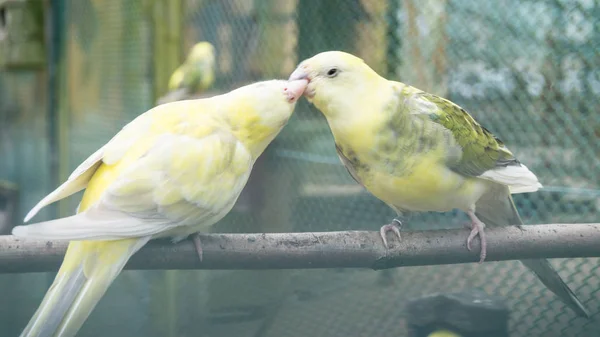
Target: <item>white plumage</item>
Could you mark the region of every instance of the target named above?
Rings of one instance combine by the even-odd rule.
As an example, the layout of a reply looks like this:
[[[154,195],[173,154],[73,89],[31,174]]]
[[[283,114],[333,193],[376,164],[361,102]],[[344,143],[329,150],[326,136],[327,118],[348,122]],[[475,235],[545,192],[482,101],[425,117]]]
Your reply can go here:
[[[511,194],[526,193],[534,192],[543,187],[534,173],[529,170],[525,165],[521,164],[520,166],[516,166],[498,167],[492,170],[489,170],[483,173],[480,177],[484,179],[491,180],[508,186]]]

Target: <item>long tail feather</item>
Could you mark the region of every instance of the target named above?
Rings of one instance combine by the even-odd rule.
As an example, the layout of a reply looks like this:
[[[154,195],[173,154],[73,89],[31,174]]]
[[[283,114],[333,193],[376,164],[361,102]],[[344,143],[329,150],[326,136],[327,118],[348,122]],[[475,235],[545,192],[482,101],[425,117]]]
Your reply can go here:
[[[93,241],[72,241],[69,245],[64,261],[52,285],[46,294],[41,304],[22,333],[20,337],[71,337],[75,335],[113,281],[123,268],[131,256],[150,240],[150,236],[141,238],[101,242]]]
[[[26,225],[13,227],[12,234],[19,237],[38,238],[50,240],[114,240],[154,235],[167,229],[167,225],[162,225],[158,221],[146,220],[132,217],[120,212],[100,211],[90,209],[72,216]]]
[[[476,206],[476,216],[488,226],[504,226],[513,225],[522,226],[523,223],[519,215],[513,200],[506,186],[498,186],[498,188],[490,192],[479,200]],[[531,260],[520,260],[524,265],[534,272],[543,284],[554,293],[566,304],[580,316],[590,318],[589,312],[573,292],[562,279],[557,272],[546,259],[533,259]]]
[[[574,293],[565,283],[557,272],[546,259],[537,259],[533,260],[521,260],[522,263],[535,273],[543,284],[554,293],[574,311],[581,317],[589,318],[590,314]]]

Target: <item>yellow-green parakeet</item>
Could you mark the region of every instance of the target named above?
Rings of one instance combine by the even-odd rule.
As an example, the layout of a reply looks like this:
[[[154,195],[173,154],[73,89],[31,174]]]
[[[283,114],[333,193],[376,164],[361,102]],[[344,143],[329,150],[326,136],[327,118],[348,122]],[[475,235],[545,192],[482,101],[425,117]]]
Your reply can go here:
[[[203,41],[195,44],[191,49],[185,61],[174,71],[169,80],[168,86],[169,92],[159,99],[158,104],[184,99],[188,99],[193,95],[199,94],[211,87],[215,80],[216,55],[214,46],[210,42]]]
[[[440,329],[436,330],[427,335],[427,337],[461,337],[461,335],[452,331],[445,329]]]
[[[481,242],[480,262],[484,261],[486,254],[485,224],[493,226],[523,225],[510,194],[537,191],[541,186],[537,178],[526,166],[519,162],[501,141],[472,118],[464,109],[450,101],[399,82],[390,81],[380,76],[359,58],[345,52],[331,51],[318,54],[302,62],[290,76],[290,80],[305,79],[309,81],[305,95],[325,116],[334,137],[338,155],[354,179],[397,212],[422,211],[446,212],[455,209],[463,210],[470,218],[472,230],[467,240],[467,247],[471,250],[471,242],[478,234]],[[546,259],[535,260],[522,260],[541,280],[541,281],[580,315],[588,317],[586,309]],[[392,231],[401,236],[395,220],[381,228],[381,236],[387,248],[386,231]]]
[[[83,162],[62,185],[43,199],[27,214],[25,221],[29,220],[43,207],[81,190],[85,189],[77,214],[73,216],[14,228],[13,235],[20,237],[65,240],[71,240],[57,276],[38,309],[20,336],[74,336],[101,297],[132,255],[151,239],[162,237],[172,237],[174,241],[182,240],[193,233],[205,231],[229,212],[246,183],[255,161],[288,121],[298,98],[305,89],[306,81],[288,81],[275,80],[255,83],[212,98],[174,102],[158,106],[139,116],[127,125],[105,145]]]

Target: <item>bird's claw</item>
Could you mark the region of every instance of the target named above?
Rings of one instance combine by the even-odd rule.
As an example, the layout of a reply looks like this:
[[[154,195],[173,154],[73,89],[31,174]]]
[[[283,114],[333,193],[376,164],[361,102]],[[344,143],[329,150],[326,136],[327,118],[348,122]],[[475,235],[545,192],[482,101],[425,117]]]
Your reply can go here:
[[[487,254],[487,245],[485,233],[484,229],[486,225],[476,218],[472,218],[471,231],[467,239],[467,249],[471,252],[472,248],[471,244],[473,239],[477,236],[479,236],[481,244],[481,248],[479,264],[480,263],[484,262]]]
[[[395,219],[389,224],[383,225],[380,229],[380,235],[382,239],[385,248],[389,250],[389,246],[386,237],[387,232],[390,231],[394,233],[398,238],[400,241],[401,239],[400,229],[402,225],[401,220]]]
[[[192,240],[193,238],[194,245],[200,261],[201,263],[203,260],[203,254],[201,240],[199,235],[201,234],[197,233],[195,235],[194,233]]]

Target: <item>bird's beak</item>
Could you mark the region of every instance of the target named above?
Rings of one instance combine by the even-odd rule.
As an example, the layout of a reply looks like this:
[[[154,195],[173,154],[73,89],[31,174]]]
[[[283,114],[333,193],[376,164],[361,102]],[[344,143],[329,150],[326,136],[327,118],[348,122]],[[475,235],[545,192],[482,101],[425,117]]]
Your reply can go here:
[[[301,66],[297,67],[289,77],[289,81],[303,80],[306,81],[308,86],[305,88],[304,95],[305,96],[310,100],[314,95],[314,86],[310,86],[311,82],[311,79],[307,70],[306,66]]]
[[[305,68],[306,67],[299,66],[301,67],[296,68],[289,78],[289,81],[300,80],[305,80],[310,81],[308,74]]]
[[[309,82],[305,79],[301,79],[297,80],[289,80],[285,88],[284,87],[284,91],[287,96],[288,102],[292,103],[296,101],[300,96],[302,96],[307,87],[308,83]]]

